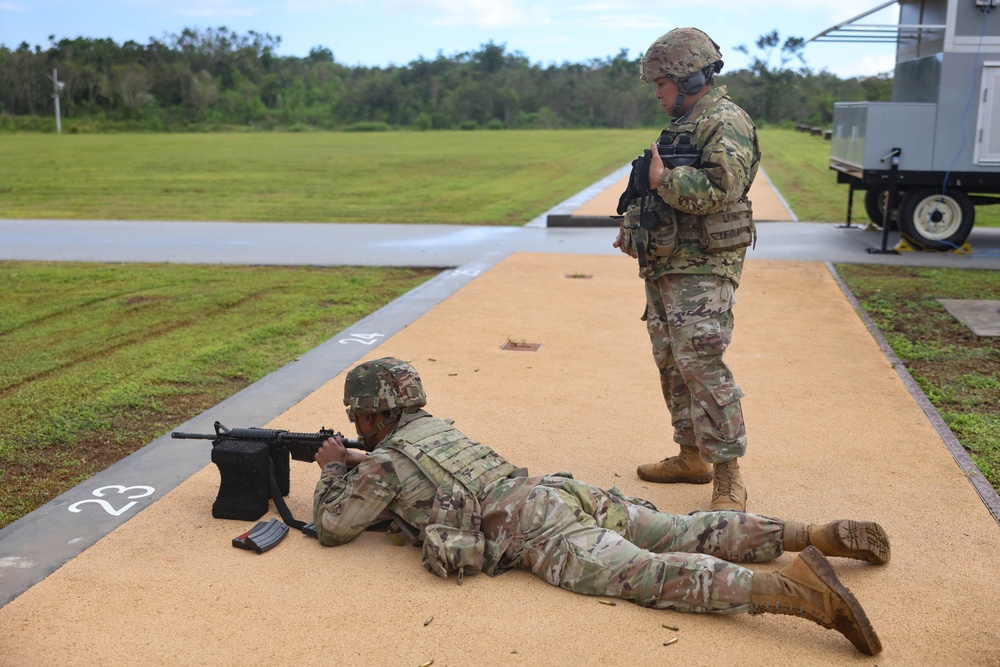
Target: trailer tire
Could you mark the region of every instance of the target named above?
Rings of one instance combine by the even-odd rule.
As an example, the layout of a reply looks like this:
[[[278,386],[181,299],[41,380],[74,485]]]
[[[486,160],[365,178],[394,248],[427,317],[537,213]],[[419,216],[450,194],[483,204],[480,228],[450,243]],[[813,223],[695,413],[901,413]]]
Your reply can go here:
[[[942,192],[940,188],[919,188],[909,192],[904,196],[899,209],[899,223],[901,235],[922,250],[946,251],[960,248],[969,235],[974,224],[975,209],[969,196],[963,192],[951,189]]]
[[[888,199],[888,188],[877,187],[866,190],[864,201],[865,210],[873,227],[882,230],[886,203]],[[889,231],[896,231],[898,228],[898,211],[900,200],[904,192],[897,190],[895,200],[895,204],[890,212],[889,223]]]

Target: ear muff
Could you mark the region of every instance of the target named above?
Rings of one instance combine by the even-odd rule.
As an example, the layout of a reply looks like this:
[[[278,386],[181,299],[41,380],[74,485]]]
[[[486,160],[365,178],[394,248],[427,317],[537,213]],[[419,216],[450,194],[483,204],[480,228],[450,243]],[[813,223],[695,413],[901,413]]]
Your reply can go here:
[[[685,94],[694,94],[701,90],[704,86],[707,80],[704,71],[700,71],[682,80],[679,84],[681,91]]]

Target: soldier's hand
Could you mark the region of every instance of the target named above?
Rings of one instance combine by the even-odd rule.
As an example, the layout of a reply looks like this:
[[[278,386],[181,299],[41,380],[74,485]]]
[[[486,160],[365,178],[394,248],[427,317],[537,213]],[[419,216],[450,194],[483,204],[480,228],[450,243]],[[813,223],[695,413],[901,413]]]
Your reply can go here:
[[[348,451],[342,444],[340,437],[334,436],[326,439],[318,450],[314,458],[318,465],[323,468],[328,464],[332,462],[346,463],[348,458]]]
[[[655,142],[651,146],[652,159],[650,161],[648,177],[650,189],[655,192],[658,187],[661,177],[665,169],[663,162],[658,152],[658,148]]]
[[[618,248],[621,252],[629,255],[634,258],[636,257],[635,253],[630,251],[623,246],[623,237],[624,235],[623,222],[620,222],[619,231],[616,239],[613,243],[613,247]]]

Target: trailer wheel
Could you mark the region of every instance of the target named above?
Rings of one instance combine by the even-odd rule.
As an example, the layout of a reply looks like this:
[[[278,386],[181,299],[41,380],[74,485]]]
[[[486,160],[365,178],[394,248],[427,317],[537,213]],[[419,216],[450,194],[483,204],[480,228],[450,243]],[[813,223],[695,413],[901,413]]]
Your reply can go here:
[[[923,250],[945,251],[959,248],[966,240],[974,224],[975,210],[970,198],[963,192],[955,190],[946,190],[943,194],[940,188],[921,188],[909,192],[905,195],[899,209],[900,234]]]
[[[864,202],[865,210],[873,226],[881,231],[883,223],[885,210],[888,199],[889,188],[873,188],[866,190]],[[890,223],[889,230],[893,231],[897,230],[898,213],[898,209],[900,201],[904,192],[897,190],[894,205],[890,213],[889,221]]]

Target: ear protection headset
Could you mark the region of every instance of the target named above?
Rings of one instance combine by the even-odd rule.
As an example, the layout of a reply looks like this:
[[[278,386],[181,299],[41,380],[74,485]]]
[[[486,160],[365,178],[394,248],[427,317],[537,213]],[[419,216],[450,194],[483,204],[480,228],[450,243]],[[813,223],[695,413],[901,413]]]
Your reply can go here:
[[[724,63],[720,60],[694,73],[682,80],[675,80],[679,90],[679,94],[672,111],[672,116],[678,116],[685,96],[699,92],[706,84],[709,76],[721,71]]]
[[[718,61],[696,72],[683,80],[677,82],[681,92],[685,94],[694,94],[701,90],[708,80],[708,75],[720,72],[724,63],[722,61]]]

